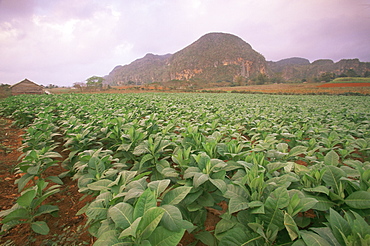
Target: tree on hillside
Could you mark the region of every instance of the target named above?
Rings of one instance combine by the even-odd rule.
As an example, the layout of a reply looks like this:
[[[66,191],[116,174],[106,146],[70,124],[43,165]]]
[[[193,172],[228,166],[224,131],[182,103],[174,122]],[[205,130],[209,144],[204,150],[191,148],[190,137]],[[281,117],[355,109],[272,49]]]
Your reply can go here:
[[[5,98],[11,96],[11,92],[10,85],[6,84],[0,84],[0,98]]]
[[[261,85],[266,83],[268,80],[268,79],[267,75],[263,73],[259,73],[256,78],[255,80],[257,85]]]
[[[328,82],[334,79],[335,79],[336,76],[335,73],[325,72],[327,73],[322,73],[320,76],[319,80],[322,81]]]
[[[348,69],[346,73],[347,76],[350,77],[359,77],[359,76],[355,71],[354,69]]]
[[[246,79],[246,78],[240,75],[235,77],[234,76],[234,81],[236,85],[242,86],[245,85]]]
[[[102,88],[103,83],[104,79],[103,77],[93,76],[91,77],[86,80],[86,84],[89,89],[101,90]]]
[[[82,92],[84,89],[85,87],[86,89],[86,84],[82,82],[75,82],[73,85],[74,88],[78,89]]]

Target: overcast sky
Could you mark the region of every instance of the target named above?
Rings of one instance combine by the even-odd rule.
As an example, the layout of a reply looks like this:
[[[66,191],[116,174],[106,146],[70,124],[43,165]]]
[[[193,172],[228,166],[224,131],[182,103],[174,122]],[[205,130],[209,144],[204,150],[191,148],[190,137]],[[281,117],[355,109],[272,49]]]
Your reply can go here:
[[[161,54],[173,53],[187,46],[205,34],[211,32],[222,32],[234,34],[240,37],[268,60],[275,61],[291,57],[302,57],[313,61],[319,59],[331,59],[335,61],[346,58],[358,58],[362,61],[370,62],[370,0],[184,0],[0,0],[0,83],[13,84],[27,78],[39,84],[73,85],[74,82],[84,81],[93,75],[100,76],[107,75],[115,66],[128,64],[148,53]]]

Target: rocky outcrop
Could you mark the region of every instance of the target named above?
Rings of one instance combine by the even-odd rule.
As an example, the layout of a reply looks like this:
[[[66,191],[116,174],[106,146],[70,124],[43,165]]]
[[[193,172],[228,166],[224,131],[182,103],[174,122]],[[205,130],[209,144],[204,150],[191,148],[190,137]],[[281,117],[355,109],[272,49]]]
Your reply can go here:
[[[337,75],[346,74],[349,70],[353,74],[363,76],[366,71],[370,72],[370,62],[362,62],[357,59],[344,59],[336,62],[326,59],[317,60],[311,63],[308,59],[296,57],[284,59],[276,62],[271,61],[267,62],[261,54],[257,52],[247,43],[235,35],[222,33],[209,33],[183,49],[173,54],[161,55],[148,54],[142,58],[138,59],[127,65],[115,67],[105,78],[105,83],[111,85],[140,85],[155,82],[182,81],[187,81],[201,83],[231,82],[245,78],[244,81],[255,78],[260,74],[265,74],[274,81],[274,77],[280,81],[299,81],[319,78],[322,73],[333,73]]]
[[[169,54],[164,56],[149,54],[142,58],[135,61],[128,65],[115,67],[111,73],[105,77],[106,83],[111,85],[132,84],[144,84],[154,82],[165,82],[173,80],[183,80],[188,81],[192,80],[212,82],[223,81],[231,81],[238,76],[242,76],[246,78],[250,78],[260,73],[267,73],[267,64],[265,58],[260,54],[252,49],[250,45],[238,37],[234,35],[222,33],[211,33],[205,35],[190,45],[172,55]]]

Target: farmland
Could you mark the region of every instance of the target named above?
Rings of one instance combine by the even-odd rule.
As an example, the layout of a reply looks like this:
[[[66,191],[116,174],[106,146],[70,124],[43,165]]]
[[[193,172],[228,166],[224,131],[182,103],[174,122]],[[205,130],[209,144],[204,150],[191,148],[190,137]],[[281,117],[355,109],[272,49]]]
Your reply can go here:
[[[235,94],[201,94],[142,93],[138,94],[73,94],[32,96],[22,95],[0,100],[0,116],[12,119],[17,126],[26,130],[22,147],[23,158],[15,167],[17,191],[13,206],[0,212],[3,237],[21,224],[29,225],[35,235],[49,234],[51,221],[61,219],[46,217],[58,213],[58,204],[50,202],[50,198],[59,194],[64,183],[74,184],[87,202],[74,216],[85,216],[89,232],[94,238],[94,245],[188,245],[184,238],[191,235],[193,245],[293,245],[370,245],[370,100],[364,96],[318,96]],[[217,215],[214,226],[204,225],[210,214]]]

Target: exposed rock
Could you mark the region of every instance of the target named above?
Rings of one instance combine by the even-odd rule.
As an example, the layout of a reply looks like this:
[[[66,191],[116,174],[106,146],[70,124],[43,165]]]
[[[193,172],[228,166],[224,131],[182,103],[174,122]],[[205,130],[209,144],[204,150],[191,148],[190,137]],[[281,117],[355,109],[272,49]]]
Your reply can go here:
[[[222,33],[210,33],[205,35],[190,45],[172,55],[169,54],[164,56],[149,54],[142,58],[135,61],[128,65],[115,67],[111,73],[105,77],[106,83],[113,85],[126,84],[142,84],[154,82],[164,82],[172,80],[192,80],[212,82],[223,81],[232,81],[237,76],[241,76],[248,78],[255,76],[260,73],[267,73],[267,64],[264,57],[260,54],[252,49],[250,45],[238,37],[234,35]]]
[[[370,62],[362,62],[357,59],[344,59],[337,62],[327,59],[321,59],[310,63],[308,59],[296,57],[284,59],[276,62],[266,62],[265,58],[259,53],[252,49],[251,45],[247,43],[235,35],[222,33],[210,33],[203,36],[195,42],[174,54],[160,55],[148,54],[142,58],[138,59],[127,65],[115,67],[105,78],[105,84],[115,85],[134,84],[138,85],[156,82],[180,81],[212,83],[231,82],[244,77],[244,80],[255,78],[260,74],[265,74],[272,78],[289,81],[300,81],[304,79],[311,79],[319,77],[324,73],[333,73],[338,76],[350,70],[357,75],[364,75],[366,71],[370,72]]]

